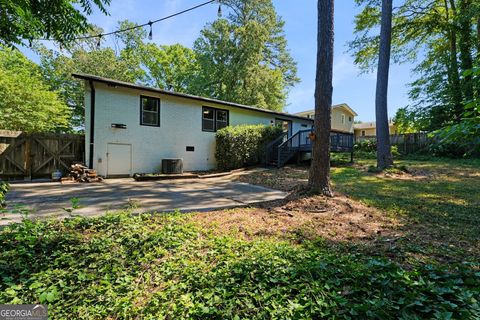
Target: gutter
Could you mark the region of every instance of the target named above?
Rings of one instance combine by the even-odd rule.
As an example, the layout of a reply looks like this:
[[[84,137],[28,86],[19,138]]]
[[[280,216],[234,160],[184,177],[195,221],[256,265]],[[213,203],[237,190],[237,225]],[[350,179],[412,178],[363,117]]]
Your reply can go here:
[[[90,91],[90,133],[89,154],[89,160],[88,167],[93,170],[94,142],[94,135],[95,113],[95,88],[92,80],[89,81]]]

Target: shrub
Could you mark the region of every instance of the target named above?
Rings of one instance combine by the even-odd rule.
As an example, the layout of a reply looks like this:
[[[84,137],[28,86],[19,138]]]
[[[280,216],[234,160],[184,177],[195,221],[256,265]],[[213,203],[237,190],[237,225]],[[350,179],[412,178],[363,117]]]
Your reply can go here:
[[[361,141],[358,141],[354,146],[355,153],[360,157],[363,158],[376,158],[376,152],[377,144],[376,140],[365,140]],[[398,150],[398,146],[392,144],[391,148],[391,152],[393,157],[397,157],[400,156],[400,152]]]
[[[7,183],[0,180],[0,208],[4,206],[5,204],[5,196],[9,188],[9,185]]]
[[[259,163],[262,159],[264,151],[265,144],[277,138],[282,133],[282,128],[278,126],[252,125],[242,125],[238,126],[230,126],[217,131],[216,136],[216,150],[215,155],[219,169],[224,170],[228,170],[242,167],[248,165]]]
[[[359,141],[355,143],[354,148],[355,151],[358,152],[375,153],[376,151],[376,140],[362,140],[364,141]]]

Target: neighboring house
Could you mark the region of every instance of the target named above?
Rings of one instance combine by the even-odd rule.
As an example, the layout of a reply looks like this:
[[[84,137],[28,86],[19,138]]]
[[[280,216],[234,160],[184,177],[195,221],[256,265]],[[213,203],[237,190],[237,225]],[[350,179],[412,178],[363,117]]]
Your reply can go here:
[[[215,152],[215,133],[219,128],[244,124],[282,125],[290,136],[302,129],[312,128],[313,120],[300,116],[266,110],[234,103],[147,87],[86,74],[72,74],[76,78],[85,80],[85,121],[86,161],[88,166],[97,170],[100,175],[109,176],[131,175],[135,173],[160,172],[162,159],[167,158],[182,158],[185,171],[212,169],[216,167]]]
[[[358,114],[345,103],[342,104],[334,105],[331,109],[331,129],[336,131],[352,133],[354,132],[354,119]],[[295,115],[306,117],[312,119],[314,118],[314,110],[310,110],[297,113]]]
[[[363,136],[376,136],[376,123],[374,122],[367,122],[365,123],[360,123],[354,124],[354,132],[356,137]],[[393,121],[389,119],[389,131],[391,135],[396,134],[398,133],[397,128]]]

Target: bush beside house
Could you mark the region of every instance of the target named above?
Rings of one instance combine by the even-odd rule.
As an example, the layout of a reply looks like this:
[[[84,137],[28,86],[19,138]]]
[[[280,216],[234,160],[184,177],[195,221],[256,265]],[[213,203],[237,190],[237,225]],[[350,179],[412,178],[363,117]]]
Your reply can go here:
[[[219,169],[224,170],[228,170],[240,168],[246,165],[258,164],[262,159],[265,145],[279,136],[282,132],[282,128],[278,126],[252,125],[240,125],[238,126],[230,126],[217,131],[216,136],[216,148],[215,155]]]

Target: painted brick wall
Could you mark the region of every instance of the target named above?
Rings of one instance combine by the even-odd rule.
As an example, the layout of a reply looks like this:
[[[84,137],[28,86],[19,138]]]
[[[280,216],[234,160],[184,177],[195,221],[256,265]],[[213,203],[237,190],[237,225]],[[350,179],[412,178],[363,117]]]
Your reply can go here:
[[[183,158],[184,171],[204,170],[216,168],[215,153],[215,133],[202,131],[202,105],[229,110],[230,116],[230,125],[251,124],[262,124],[269,125],[277,116],[260,112],[247,110],[213,103],[207,104],[199,101],[130,89],[109,87],[105,85],[96,83],[95,140],[93,167],[102,175],[108,175],[108,162],[107,147],[108,143],[125,144],[130,144],[132,149],[131,162],[132,166],[130,174],[138,172],[157,172],[161,170],[161,159],[166,158]],[[156,97],[160,98],[160,127],[140,126],[140,95]],[[89,159],[89,117],[90,103],[88,89],[86,95],[86,134],[87,154],[85,158]],[[311,126],[307,120],[293,120],[293,132],[304,129],[301,124]],[[119,123],[127,125],[127,129],[110,128],[112,123]],[[186,152],[186,146],[194,146],[195,152]],[[127,157],[123,161],[131,161]]]

